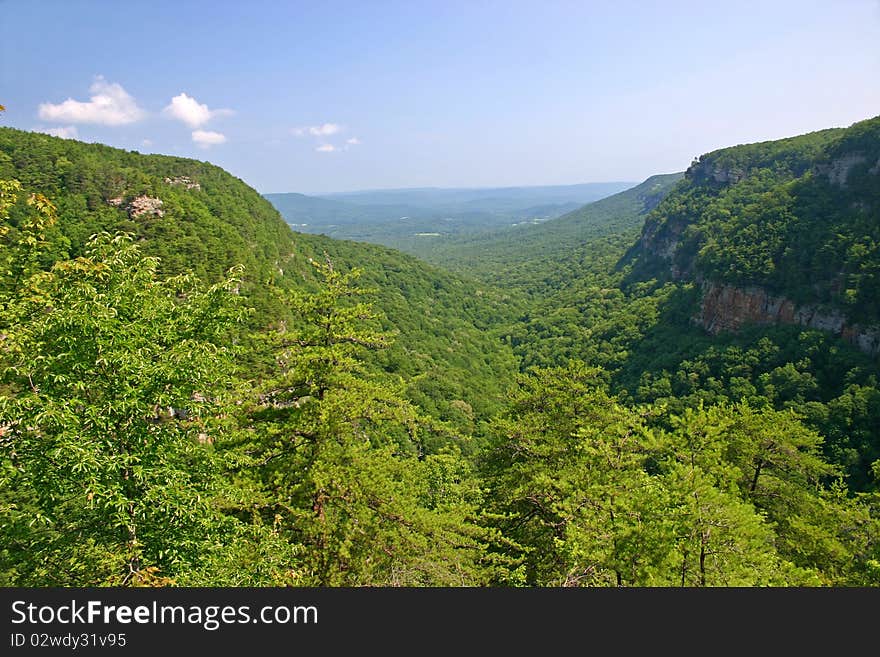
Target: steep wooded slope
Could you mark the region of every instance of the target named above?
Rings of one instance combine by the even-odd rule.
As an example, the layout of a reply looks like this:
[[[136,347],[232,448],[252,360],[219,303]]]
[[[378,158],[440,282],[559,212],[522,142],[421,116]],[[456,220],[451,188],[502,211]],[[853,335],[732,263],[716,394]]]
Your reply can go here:
[[[794,324],[832,332],[871,354],[880,353],[880,333],[875,326],[880,320],[880,116],[846,128],[827,130],[782,140],[732,147],[703,155],[688,169],[685,182],[667,197],[648,219],[638,244],[641,269],[660,275],[701,284],[703,295],[698,320],[710,332],[736,330],[747,323]]]
[[[270,203],[244,182],[208,162],[161,155],[150,155],[0,127],[0,179],[18,179],[26,191],[43,193],[58,206],[59,220],[51,235],[54,248],[50,260],[79,256],[89,236],[102,231],[133,233],[147,255],[160,257],[161,274],[191,271],[209,281],[218,280],[228,268],[240,263],[246,267],[241,291],[256,309],[255,327],[282,320],[287,310],[271,293],[269,283],[286,288],[310,287],[315,274],[308,260],[329,257],[337,268],[362,268],[361,285],[375,290],[378,308],[385,314],[384,327],[397,333],[394,346],[376,355],[377,365],[405,378],[411,395],[436,415],[471,422],[454,408],[487,412],[496,406],[515,364],[510,349],[494,336],[492,329],[512,317],[508,298],[491,289],[471,283],[384,247],[346,242],[293,232]],[[23,204],[9,213],[12,229],[27,211]]]

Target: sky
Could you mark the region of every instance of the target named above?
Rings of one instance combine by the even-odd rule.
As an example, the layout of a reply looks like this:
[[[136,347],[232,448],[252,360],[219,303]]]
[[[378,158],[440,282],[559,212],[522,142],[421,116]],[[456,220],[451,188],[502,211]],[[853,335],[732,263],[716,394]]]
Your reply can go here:
[[[6,106],[0,124],[138,151],[192,157],[220,165],[261,192],[308,193],[407,187],[486,187],[642,180],[653,174],[683,171],[698,155],[725,146],[779,138],[830,127],[841,127],[880,114],[880,0],[691,2],[663,1],[468,1],[347,2],[0,0],[0,104]]]

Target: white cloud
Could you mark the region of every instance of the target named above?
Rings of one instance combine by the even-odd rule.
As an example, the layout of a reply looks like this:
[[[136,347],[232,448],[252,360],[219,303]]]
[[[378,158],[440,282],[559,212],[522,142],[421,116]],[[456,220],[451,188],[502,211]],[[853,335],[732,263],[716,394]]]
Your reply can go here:
[[[330,144],[322,144],[314,149],[318,152],[333,152],[337,151],[337,148]]]
[[[342,125],[331,123],[324,123],[320,125],[296,127],[290,130],[291,134],[298,137],[309,135],[320,137],[325,136],[329,136],[340,132],[344,129]]]
[[[109,83],[101,76],[97,76],[90,88],[91,95],[89,101],[79,101],[69,98],[59,104],[45,103],[39,104],[38,115],[42,120],[54,122],[97,124],[112,126],[134,123],[144,118],[147,114],[137,104],[134,98],[127,93],[122,86],[116,83]]]
[[[228,139],[224,135],[218,132],[201,130],[196,130],[192,132],[192,141],[201,147],[206,148],[211,146],[225,143]]]
[[[146,138],[141,141],[142,146],[148,147],[153,145],[153,144],[152,140]]]
[[[346,140],[346,143],[350,145],[358,145],[362,143],[361,140],[356,137],[353,137]]]
[[[315,136],[328,136],[339,132],[343,129],[340,125],[331,123],[325,123],[321,125],[309,127],[309,133]]]
[[[41,128],[35,128],[35,131],[62,138],[69,139],[74,139],[78,137],[78,131],[76,126],[57,126],[59,127]]]
[[[163,113],[167,116],[180,121],[192,128],[197,128],[203,125],[213,118],[221,116],[227,116],[233,114],[233,110],[227,109],[222,109],[210,110],[206,104],[200,103],[195,99],[182,92],[178,95],[172,98],[170,104],[163,109]]]

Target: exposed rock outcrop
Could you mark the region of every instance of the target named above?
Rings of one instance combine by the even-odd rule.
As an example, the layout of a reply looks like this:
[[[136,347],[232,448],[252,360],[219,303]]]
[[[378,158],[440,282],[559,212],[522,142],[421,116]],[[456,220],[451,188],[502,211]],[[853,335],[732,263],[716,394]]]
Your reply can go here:
[[[682,235],[688,226],[690,222],[677,218],[668,218],[664,221],[648,221],[643,228],[637,247],[646,258],[656,262],[668,264],[671,275],[674,280],[679,280],[691,273],[690,265],[681,266],[676,261],[675,254],[680,244]]]
[[[746,170],[736,167],[726,167],[710,159],[701,159],[695,160],[687,170],[685,174],[686,179],[697,182],[710,181],[723,184],[734,184],[746,177]]]
[[[820,175],[827,176],[830,183],[845,188],[850,171],[857,165],[865,162],[867,158],[863,155],[858,153],[852,153],[836,158],[829,163],[816,165],[816,172]]]
[[[127,206],[128,213],[130,218],[138,218],[147,215],[161,217],[165,214],[162,208],[163,202],[160,198],[144,196],[137,196],[129,202]]]
[[[880,355],[880,327],[872,326],[867,327],[849,323],[845,315],[838,310],[824,309],[814,305],[799,306],[786,297],[773,295],[763,288],[755,286],[741,287],[706,281],[702,284],[703,292],[701,304],[695,321],[712,335],[726,331],[735,332],[747,324],[792,324],[829,332],[840,337],[870,355]]]
[[[175,177],[165,177],[164,180],[165,184],[182,186],[189,190],[201,190],[201,186],[199,182],[194,181],[188,176],[177,176]]]

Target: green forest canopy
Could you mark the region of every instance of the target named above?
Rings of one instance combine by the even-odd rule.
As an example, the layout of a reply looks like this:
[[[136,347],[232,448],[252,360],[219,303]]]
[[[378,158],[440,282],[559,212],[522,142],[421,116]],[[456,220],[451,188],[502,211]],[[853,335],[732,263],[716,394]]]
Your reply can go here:
[[[877,132],[859,126],[781,148],[782,170],[768,146],[730,155],[748,175],[720,192],[713,180],[672,176],[649,180],[641,190],[533,229],[523,249],[547,231],[547,250],[517,266],[515,244],[493,237],[482,261],[463,278],[381,247],[292,233],[267,202],[244,183],[208,163],[124,151],[8,129],[0,130],[1,305],[0,348],[0,581],[6,585],[254,585],[549,586],[880,585],[880,525],[878,507],[880,399],[876,360],[826,333],[789,326],[751,328],[712,339],[690,322],[699,292],[693,281],[646,274],[634,245],[641,222],[662,223],[686,200],[763,193],[812,173],[847,144],[873,154]],[[864,212],[875,212],[867,180]],[[581,235],[568,250],[559,235]],[[845,202],[832,189],[823,203]],[[849,231],[865,223],[860,209]],[[712,217],[687,215],[698,226]]]

